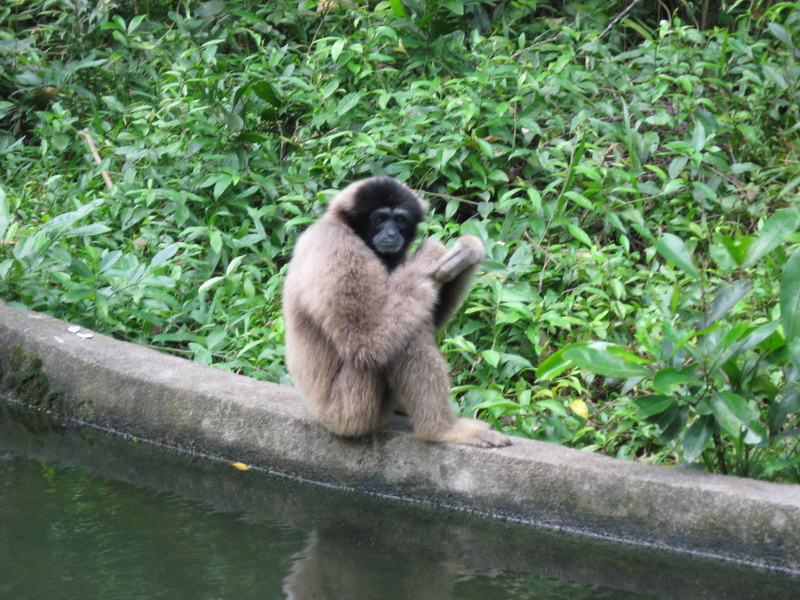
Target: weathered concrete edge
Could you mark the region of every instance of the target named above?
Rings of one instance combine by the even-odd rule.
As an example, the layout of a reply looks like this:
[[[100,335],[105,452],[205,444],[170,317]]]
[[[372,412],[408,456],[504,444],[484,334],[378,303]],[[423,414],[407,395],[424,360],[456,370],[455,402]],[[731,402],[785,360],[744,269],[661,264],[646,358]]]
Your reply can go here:
[[[228,373],[97,334],[88,338],[69,332],[67,322],[0,304],[0,374],[7,374],[17,351],[42,360],[42,369],[54,387],[62,389],[69,404],[89,403],[94,422],[112,429],[181,448],[195,450],[317,482],[353,490],[416,501],[424,501],[625,542],[695,553],[800,573],[800,486],[769,483],[638,464],[519,438],[509,449],[487,450],[421,442],[410,436],[407,425],[399,424],[364,440],[344,440],[329,434],[310,419],[295,390]]]

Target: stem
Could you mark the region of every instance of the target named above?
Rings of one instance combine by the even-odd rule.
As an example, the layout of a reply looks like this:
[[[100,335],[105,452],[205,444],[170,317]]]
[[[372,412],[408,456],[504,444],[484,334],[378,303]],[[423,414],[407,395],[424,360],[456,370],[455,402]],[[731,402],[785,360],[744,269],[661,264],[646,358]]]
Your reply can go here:
[[[97,150],[93,139],[86,129],[76,132],[85,139],[94,159],[95,163],[99,165],[103,162]],[[104,181],[109,190],[113,190],[114,185],[107,170],[103,170],[101,174]]]
[[[633,0],[623,11],[618,14],[606,28],[598,37],[594,42],[599,42],[611,29],[629,13],[640,0]]]
[[[719,468],[721,473],[727,475],[728,473],[728,469],[723,448],[722,447],[722,441],[718,433],[714,433],[713,438],[716,451],[717,459]]]

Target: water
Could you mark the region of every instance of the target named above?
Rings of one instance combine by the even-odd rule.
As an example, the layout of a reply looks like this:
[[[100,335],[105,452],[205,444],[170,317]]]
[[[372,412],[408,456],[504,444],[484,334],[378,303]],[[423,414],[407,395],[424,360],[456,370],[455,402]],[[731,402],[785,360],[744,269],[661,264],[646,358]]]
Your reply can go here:
[[[775,599],[800,597],[800,580],[789,575],[617,545],[485,521],[432,508],[366,498],[283,479],[253,470],[242,472],[227,465],[84,429],[55,430],[49,423],[13,418],[0,406],[0,598],[12,600],[65,599],[159,599],[412,600],[633,599],[654,598]]]

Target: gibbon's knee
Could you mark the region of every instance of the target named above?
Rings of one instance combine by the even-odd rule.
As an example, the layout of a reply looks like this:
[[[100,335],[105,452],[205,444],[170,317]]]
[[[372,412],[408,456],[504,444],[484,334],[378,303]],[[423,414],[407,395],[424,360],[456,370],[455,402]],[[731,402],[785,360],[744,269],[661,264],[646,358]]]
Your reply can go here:
[[[386,420],[390,411],[385,381],[371,373],[343,366],[338,373],[331,387],[330,394],[326,401],[318,404],[315,413],[316,418],[332,432],[345,437],[356,437],[366,435],[381,426]]]
[[[448,367],[437,346],[433,334],[428,331],[418,333],[415,338],[397,358],[390,368],[388,376],[389,391],[397,405],[411,417],[416,433],[445,430],[456,419],[449,405],[449,396],[450,380],[448,373]]]

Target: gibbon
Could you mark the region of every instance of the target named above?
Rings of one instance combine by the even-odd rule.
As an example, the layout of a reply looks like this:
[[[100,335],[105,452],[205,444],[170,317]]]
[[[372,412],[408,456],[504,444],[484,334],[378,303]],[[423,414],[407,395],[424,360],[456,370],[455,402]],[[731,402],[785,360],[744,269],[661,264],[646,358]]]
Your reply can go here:
[[[408,187],[391,177],[374,177],[349,185],[334,197],[324,215],[299,237],[288,270],[283,297],[286,332],[287,363],[290,376],[304,396],[314,417],[329,430],[343,437],[363,436],[381,427],[396,408],[411,416],[415,435],[424,440],[487,447],[507,446],[511,440],[482,421],[455,417],[448,403],[450,382],[447,365],[437,347],[435,336],[459,307],[485,251],[478,237],[462,235],[449,251],[437,239],[426,239],[412,256],[407,252],[428,207]]]

